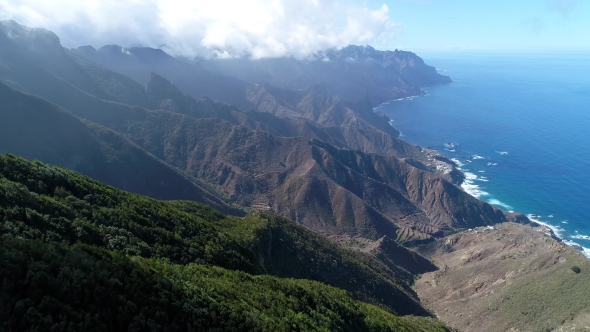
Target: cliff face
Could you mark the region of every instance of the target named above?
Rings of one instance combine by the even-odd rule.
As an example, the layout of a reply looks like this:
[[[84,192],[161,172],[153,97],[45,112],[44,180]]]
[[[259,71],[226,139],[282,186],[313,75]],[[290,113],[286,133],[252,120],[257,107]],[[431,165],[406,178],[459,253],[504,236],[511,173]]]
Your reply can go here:
[[[359,46],[351,45],[340,50],[333,50],[328,53],[330,58],[343,59],[354,63],[377,64],[385,68],[393,68],[399,72],[404,79],[413,84],[419,86],[425,86],[437,84],[452,83],[450,77],[439,74],[434,67],[427,65],[422,58],[411,52],[397,50],[393,51],[378,51],[369,46]]]

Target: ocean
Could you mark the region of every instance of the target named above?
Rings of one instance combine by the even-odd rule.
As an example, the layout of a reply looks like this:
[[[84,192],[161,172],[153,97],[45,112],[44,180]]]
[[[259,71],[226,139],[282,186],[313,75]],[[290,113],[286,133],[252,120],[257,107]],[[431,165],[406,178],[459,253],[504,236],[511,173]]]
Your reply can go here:
[[[467,177],[463,187],[465,191],[504,210],[522,212],[534,220],[549,225],[566,244],[582,246],[585,255],[590,257],[590,55],[548,55],[435,54],[424,57],[425,62],[436,67],[439,72],[452,78],[454,83],[425,88],[426,95],[387,102],[375,108],[390,116],[394,127],[401,131],[403,139],[410,143],[437,150],[457,163]]]

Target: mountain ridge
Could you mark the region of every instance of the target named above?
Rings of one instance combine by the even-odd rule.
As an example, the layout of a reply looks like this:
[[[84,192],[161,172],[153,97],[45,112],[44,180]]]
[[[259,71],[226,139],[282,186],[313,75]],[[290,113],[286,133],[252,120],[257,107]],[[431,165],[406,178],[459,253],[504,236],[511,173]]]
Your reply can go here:
[[[81,91],[59,76],[14,62],[11,78],[30,91],[64,107],[76,115],[115,131],[162,161],[191,177],[204,180],[223,194],[222,201],[252,209],[272,209],[323,233],[361,235],[376,240],[385,235],[408,244],[429,241],[456,229],[491,224],[508,220],[502,212],[471,197],[449,182],[431,174],[423,151],[397,139],[397,133],[382,116],[373,111],[368,98],[352,103],[327,94],[325,86],[319,85],[300,92],[271,87],[250,85],[257,91],[264,93],[265,105],[247,112],[205,99],[198,101],[184,94],[169,81],[153,73],[144,94],[146,106],[163,107],[174,112],[124,105],[113,93],[114,100],[105,100]],[[93,65],[85,74],[89,77],[112,77],[129,89],[139,89],[132,84]],[[266,131],[280,121],[284,127],[297,128],[292,137],[272,135],[281,131],[279,127]],[[397,148],[382,156],[370,153],[383,151],[392,146]],[[87,68],[85,61],[77,61],[76,68]],[[167,61],[178,63],[162,53],[157,53]],[[27,80],[18,73],[28,70]],[[367,153],[353,150],[359,147],[366,149]],[[383,142],[373,143],[373,137]],[[323,139],[337,146],[323,143]],[[103,83],[98,86],[109,87]]]
[[[0,99],[5,108],[0,114],[0,151],[18,153],[26,157],[39,159],[79,171],[121,188],[163,199],[195,199],[212,205],[220,210],[242,215],[239,209],[229,206],[195,179],[190,179],[178,172],[119,134],[102,126],[78,118],[69,112],[40,98],[14,90],[0,82]],[[146,182],[146,178],[160,177],[160,182]]]

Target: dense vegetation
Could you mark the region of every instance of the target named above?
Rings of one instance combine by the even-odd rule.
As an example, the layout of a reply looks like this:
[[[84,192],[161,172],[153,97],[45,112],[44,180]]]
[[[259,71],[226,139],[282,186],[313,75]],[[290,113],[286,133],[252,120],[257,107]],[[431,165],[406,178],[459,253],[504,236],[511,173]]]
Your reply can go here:
[[[196,331],[204,329],[222,331],[387,331],[445,330],[443,325],[430,318],[397,317],[371,305],[356,301],[347,292],[308,280],[283,279],[269,276],[252,276],[246,273],[195,264],[181,265],[171,264],[161,260],[130,257],[123,254],[80,244],[69,247],[63,245],[16,239],[3,239],[0,247],[2,290],[0,312],[0,330],[11,330],[142,331]]]
[[[0,314],[4,329],[83,329],[112,330],[148,328],[158,330],[178,329],[295,330],[402,330],[403,326],[442,328],[429,318],[399,318],[390,314],[426,314],[409,288],[410,276],[400,271],[393,271],[367,256],[342,250],[322,238],[287,220],[268,213],[251,215],[245,218],[227,217],[201,204],[187,201],[164,202],[118,190],[71,171],[8,155],[0,157],[0,235],[2,239],[0,278],[2,282]],[[314,281],[285,279],[279,277],[313,279],[349,290],[352,294]],[[376,304],[382,308],[359,302],[358,298]]]

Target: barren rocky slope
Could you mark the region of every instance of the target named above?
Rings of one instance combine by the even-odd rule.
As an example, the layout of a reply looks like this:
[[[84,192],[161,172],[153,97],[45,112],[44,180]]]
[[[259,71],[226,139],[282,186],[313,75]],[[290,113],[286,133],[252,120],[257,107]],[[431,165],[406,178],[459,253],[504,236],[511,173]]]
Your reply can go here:
[[[450,236],[419,248],[419,252],[432,259],[441,270],[425,274],[418,280],[415,287],[422,302],[436,314],[441,320],[462,331],[586,331],[590,329],[590,268],[590,261],[579,252],[554,239],[550,230],[543,226],[504,223],[490,227],[482,227]],[[576,266],[580,269],[579,273],[574,272]]]

